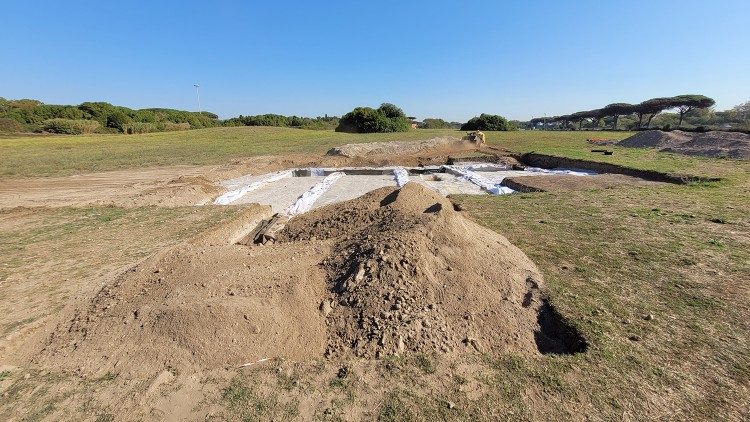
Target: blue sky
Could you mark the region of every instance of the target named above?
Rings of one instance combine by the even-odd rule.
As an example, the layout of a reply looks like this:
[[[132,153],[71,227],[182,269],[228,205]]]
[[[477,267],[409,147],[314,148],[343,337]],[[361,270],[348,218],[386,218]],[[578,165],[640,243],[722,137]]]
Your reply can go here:
[[[134,108],[165,107],[196,110],[194,83],[201,84],[201,106],[224,117],[265,113],[305,115],[341,115],[356,106],[393,102],[417,118],[434,117],[463,121],[484,111],[516,119],[561,114],[598,107],[614,102],[637,102],[652,97],[698,92],[715,98],[719,110],[750,100],[750,0],[701,1],[389,1],[161,1],[59,1],[3,0],[0,9],[2,57],[0,64],[0,96],[7,98],[35,98],[51,104],[75,104],[96,99]]]

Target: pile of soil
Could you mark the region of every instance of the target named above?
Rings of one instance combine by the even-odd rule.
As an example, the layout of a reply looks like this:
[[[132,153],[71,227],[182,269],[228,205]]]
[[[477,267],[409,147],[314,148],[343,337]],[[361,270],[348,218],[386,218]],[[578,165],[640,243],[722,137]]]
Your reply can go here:
[[[550,322],[542,294],[543,280],[535,265],[504,237],[461,216],[447,199],[412,181],[400,189],[380,188],[354,200],[324,207],[292,219],[274,244],[248,246],[233,244],[239,237],[237,229],[244,231],[270,214],[268,207],[253,207],[239,220],[153,256],[107,283],[94,298],[82,304],[53,331],[34,360],[39,363],[85,373],[184,371],[240,365],[263,358],[281,357],[302,360],[324,356],[348,356],[376,357],[411,352],[509,352],[535,355],[567,342]]]
[[[126,203],[131,206],[144,206],[148,205],[169,206],[182,206],[205,205],[211,203],[213,199],[221,193],[222,189],[203,176],[180,176],[156,187],[150,188],[131,196]]]
[[[535,332],[539,331],[537,319],[541,303],[542,278],[534,264],[504,237],[463,217],[447,199],[416,183],[407,183],[401,190],[382,188],[355,200],[333,207],[319,209],[292,220],[280,234],[280,241],[308,242],[315,240],[333,240],[333,250],[323,263],[328,275],[328,297],[321,304],[329,331],[327,355],[345,355],[351,353],[364,357],[377,357],[406,352],[441,352],[464,351],[537,353]]]
[[[231,226],[217,229],[151,257],[123,273],[104,286],[94,298],[82,304],[53,331],[37,359],[42,364],[87,374],[126,371],[132,373],[155,373],[167,368],[186,371],[239,365],[262,358],[280,356],[300,360],[323,355],[326,345],[326,331],[323,317],[317,308],[325,291],[325,273],[317,266],[327,250],[323,245],[287,244],[250,248],[229,243],[236,228]],[[257,206],[250,209],[234,226],[248,226],[270,216],[270,208]]]
[[[453,137],[437,137],[428,140],[383,142],[369,143],[347,144],[339,147],[335,147],[328,151],[327,155],[332,156],[341,156],[350,158],[392,155],[411,155],[429,152],[434,153],[438,152],[451,153],[476,150],[479,146],[473,142]]]
[[[689,155],[719,158],[750,159],[750,135],[737,132],[712,131],[703,133],[692,133],[675,130],[670,132],[655,130],[651,130],[638,133],[621,141],[616,145],[627,147],[641,147],[656,148],[661,151]]]

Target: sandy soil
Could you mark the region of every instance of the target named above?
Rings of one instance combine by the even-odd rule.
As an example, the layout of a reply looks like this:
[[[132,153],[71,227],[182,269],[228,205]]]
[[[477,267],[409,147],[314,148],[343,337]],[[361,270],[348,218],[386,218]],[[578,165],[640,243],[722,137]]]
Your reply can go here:
[[[436,152],[453,153],[464,151],[476,151],[480,149],[477,143],[457,138],[447,137],[442,137],[419,141],[398,142],[400,141],[348,144],[333,148],[326,154],[330,156],[341,156],[351,158],[364,158],[375,156],[414,155],[417,154],[426,153],[435,154]]]

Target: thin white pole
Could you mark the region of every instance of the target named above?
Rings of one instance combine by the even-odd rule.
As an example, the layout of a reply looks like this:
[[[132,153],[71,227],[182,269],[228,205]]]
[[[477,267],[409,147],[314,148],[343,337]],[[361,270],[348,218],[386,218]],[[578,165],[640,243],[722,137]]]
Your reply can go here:
[[[198,113],[201,114],[201,109],[199,93],[199,86],[198,84],[194,84],[194,85],[196,88],[196,94],[198,106]]]

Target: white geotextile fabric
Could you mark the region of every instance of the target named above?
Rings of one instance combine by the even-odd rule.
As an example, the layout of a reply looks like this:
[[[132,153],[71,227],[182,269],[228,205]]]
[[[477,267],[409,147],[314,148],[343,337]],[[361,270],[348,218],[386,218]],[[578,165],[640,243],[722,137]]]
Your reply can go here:
[[[285,214],[290,216],[304,213],[310,210],[317,199],[325,192],[340,178],[345,174],[342,172],[334,172],[327,176],[297,199],[297,201],[286,210]]]
[[[595,172],[587,170],[575,169],[558,168],[552,169],[548,169],[533,167],[526,167],[525,171],[536,173],[548,174],[557,175],[562,175],[585,176],[598,174]]]
[[[284,178],[293,176],[291,170],[284,171],[275,173],[261,180],[252,183],[248,185],[225,193],[217,198],[213,203],[217,205],[227,205],[237,200],[249,192],[256,190],[266,185],[266,184],[275,182]]]
[[[402,167],[395,167],[393,170],[394,176],[396,183],[399,188],[404,186],[407,182],[408,184],[409,178],[408,171]]]
[[[464,167],[454,167],[451,167],[454,171],[462,175],[463,177],[491,194],[498,195],[514,193],[514,190],[502,185],[493,183],[487,180],[475,172]]]

